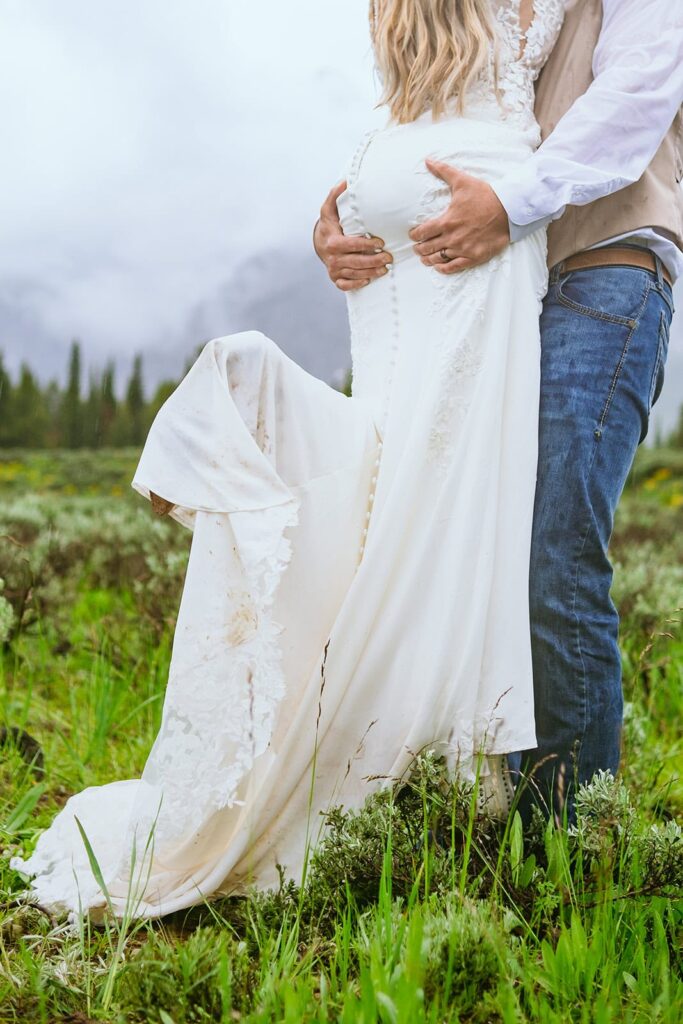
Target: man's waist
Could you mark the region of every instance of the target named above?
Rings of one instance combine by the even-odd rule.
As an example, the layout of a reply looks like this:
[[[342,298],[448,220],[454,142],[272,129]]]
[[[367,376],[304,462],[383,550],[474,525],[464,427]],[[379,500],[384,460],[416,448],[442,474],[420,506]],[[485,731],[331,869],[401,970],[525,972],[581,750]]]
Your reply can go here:
[[[673,288],[673,279],[667,268],[653,250],[646,246],[617,243],[585,249],[566,258],[552,268],[562,272],[601,267],[620,266],[634,267],[657,273],[660,267],[663,279]]]

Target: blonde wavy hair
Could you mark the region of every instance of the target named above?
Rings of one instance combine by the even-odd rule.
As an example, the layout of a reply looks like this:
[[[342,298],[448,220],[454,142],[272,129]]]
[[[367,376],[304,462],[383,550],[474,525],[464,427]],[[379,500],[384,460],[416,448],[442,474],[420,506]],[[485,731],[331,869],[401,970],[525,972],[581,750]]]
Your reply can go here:
[[[444,112],[449,101],[455,97],[457,111],[462,112],[468,88],[488,63],[494,38],[490,0],[370,0],[370,29],[377,67],[382,81],[383,93],[377,106],[388,105],[394,120],[401,124],[412,121],[431,107],[434,119]]]

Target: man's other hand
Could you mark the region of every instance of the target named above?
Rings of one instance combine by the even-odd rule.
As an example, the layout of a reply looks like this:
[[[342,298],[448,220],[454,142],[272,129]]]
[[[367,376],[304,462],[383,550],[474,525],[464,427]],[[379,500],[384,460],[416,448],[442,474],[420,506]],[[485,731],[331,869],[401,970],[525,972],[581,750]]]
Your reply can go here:
[[[330,191],[321,209],[321,214],[314,231],[313,242],[316,253],[325,265],[331,280],[342,291],[351,291],[365,286],[388,272],[388,266],[393,260],[391,254],[384,251],[384,241],[380,238],[361,235],[345,235],[341,227],[336,202],[347,187],[346,181],[342,181]]]

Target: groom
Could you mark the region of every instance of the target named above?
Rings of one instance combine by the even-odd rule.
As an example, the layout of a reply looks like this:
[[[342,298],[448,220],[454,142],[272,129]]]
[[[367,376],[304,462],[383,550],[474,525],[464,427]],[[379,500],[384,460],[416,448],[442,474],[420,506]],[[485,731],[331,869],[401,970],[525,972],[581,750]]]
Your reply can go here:
[[[662,386],[673,306],[672,283],[683,270],[683,4],[672,0],[571,0],[563,30],[537,85],[536,112],[545,141],[539,150],[493,187],[442,163],[429,161],[430,169],[451,186],[452,200],[447,212],[410,232],[423,263],[446,276],[483,263],[533,230],[548,224],[550,281],[541,319],[541,388],[539,458],[530,571],[530,600],[537,748],[523,753],[522,813],[527,817],[534,797],[559,816],[573,817],[573,789],[601,769],[618,770],[623,711],[617,611],[610,597],[612,570],[607,554],[616,508],[637,449],[647,432],[650,412]],[[379,276],[390,255],[375,252],[379,240],[343,236],[336,213],[336,200],[344,183],[329,194],[314,233],[314,246],[341,290],[357,288]]]

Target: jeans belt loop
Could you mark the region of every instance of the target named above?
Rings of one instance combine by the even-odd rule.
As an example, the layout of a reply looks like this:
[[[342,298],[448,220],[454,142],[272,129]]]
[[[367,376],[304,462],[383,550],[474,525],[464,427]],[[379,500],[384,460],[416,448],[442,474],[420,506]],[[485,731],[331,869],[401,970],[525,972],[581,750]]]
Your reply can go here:
[[[559,279],[563,272],[564,260],[562,260],[554,265],[551,270],[551,274],[549,283],[554,285],[558,283]]]

